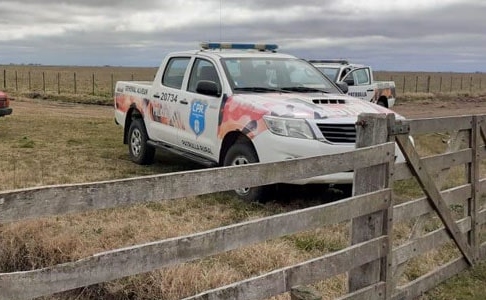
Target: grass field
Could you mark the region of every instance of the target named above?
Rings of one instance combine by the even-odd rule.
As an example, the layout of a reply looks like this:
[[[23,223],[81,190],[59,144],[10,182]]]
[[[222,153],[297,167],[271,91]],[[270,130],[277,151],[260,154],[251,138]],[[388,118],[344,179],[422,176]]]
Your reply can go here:
[[[131,207],[28,221],[0,226],[0,272],[8,272],[28,270],[74,260],[103,251],[201,231],[234,223],[288,211],[341,198],[341,192],[321,185],[312,188],[284,190],[265,204],[244,203],[225,193],[148,204]],[[122,144],[122,130],[113,123],[113,108],[106,106],[86,105],[37,99],[25,99],[18,97],[12,104],[15,114],[0,119],[0,153],[4,153],[0,162],[0,191],[51,184],[86,182],[194,169],[200,166],[165,153],[158,153],[156,163],[150,166],[139,166],[129,161],[126,146]],[[349,228],[347,222],[267,242],[195,262],[76,290],[44,299],[176,299],[302,261],[344,248],[349,242]],[[474,271],[470,271],[423,296],[422,299],[483,299],[486,275],[484,264]],[[454,247],[450,246],[441,251],[415,259],[405,271],[402,281],[407,282],[425,273],[440,263],[458,255]],[[317,283],[313,286],[324,295],[324,299],[332,299],[347,291],[345,275]],[[444,152],[445,144],[441,142],[442,136],[435,135],[416,139],[422,155]],[[422,195],[415,182],[407,181],[396,185],[397,201],[402,201]],[[395,229],[397,242],[406,239],[410,232],[412,224],[399,224]],[[425,230],[430,231],[439,225],[436,219],[426,223]],[[273,299],[288,299],[290,295],[283,295]],[[459,175],[453,175],[449,180],[454,181]]]

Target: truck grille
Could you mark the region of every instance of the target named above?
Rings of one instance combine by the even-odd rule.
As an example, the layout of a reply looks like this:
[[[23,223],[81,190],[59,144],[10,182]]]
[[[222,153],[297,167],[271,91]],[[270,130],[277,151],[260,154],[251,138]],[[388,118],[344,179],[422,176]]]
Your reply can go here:
[[[356,139],[356,129],[354,124],[316,124],[322,133],[326,140],[333,143],[355,143]]]

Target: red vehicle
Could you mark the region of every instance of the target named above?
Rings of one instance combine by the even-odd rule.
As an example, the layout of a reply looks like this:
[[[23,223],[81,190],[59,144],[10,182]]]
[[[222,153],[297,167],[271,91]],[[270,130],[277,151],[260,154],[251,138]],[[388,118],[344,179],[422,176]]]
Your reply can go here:
[[[12,108],[9,107],[10,101],[10,100],[7,94],[1,91],[0,92],[0,117],[7,115],[10,115],[12,112]]]

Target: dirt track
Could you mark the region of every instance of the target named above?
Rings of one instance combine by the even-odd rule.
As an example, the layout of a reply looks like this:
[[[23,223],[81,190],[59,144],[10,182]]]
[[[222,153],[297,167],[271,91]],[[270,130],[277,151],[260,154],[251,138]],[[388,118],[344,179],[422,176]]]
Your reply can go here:
[[[457,97],[456,99],[448,100],[435,99],[433,100],[422,100],[403,102],[402,103],[399,98],[393,110],[407,118],[424,118],[444,116],[470,115],[473,114],[486,114],[486,95],[473,98]],[[75,117],[75,115],[90,115],[94,117],[113,117],[113,108],[109,106],[87,105],[66,103],[43,100],[33,100],[20,98],[20,99],[13,101],[11,105],[14,110],[14,114],[20,113],[25,114],[33,113],[37,114],[41,113],[69,115]]]
[[[485,95],[473,98],[458,97],[452,100],[443,100],[439,99],[433,100],[426,100],[410,102],[401,102],[397,99],[397,103],[393,110],[407,118],[427,118],[445,116],[471,115],[474,114],[486,114],[486,95]]]

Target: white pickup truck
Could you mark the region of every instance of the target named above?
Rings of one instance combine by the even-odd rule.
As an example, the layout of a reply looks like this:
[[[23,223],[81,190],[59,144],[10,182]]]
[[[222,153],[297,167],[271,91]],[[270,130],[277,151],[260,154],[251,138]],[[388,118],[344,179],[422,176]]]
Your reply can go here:
[[[117,82],[114,99],[116,123],[124,127],[124,142],[128,147],[131,159],[137,164],[148,164],[153,162],[155,149],[166,149],[208,166],[223,166],[276,161],[344,152],[354,149],[356,136],[355,123],[360,113],[393,113],[386,108],[343,94],[337,86],[308,62],[293,56],[276,52],[277,45],[212,43],[203,43],[198,50],[171,53],[164,58],[153,82]],[[353,177],[352,171],[311,178],[292,183],[302,184],[313,183],[328,183],[333,184],[352,183]],[[251,201],[261,200],[265,187],[240,188],[235,191],[240,198]]]
[[[348,86],[347,94],[367,101],[370,101],[389,108],[393,107],[395,103],[396,97],[395,83],[392,81],[375,81],[373,77],[373,72],[371,67],[358,64],[352,64],[345,60],[311,60],[310,62],[329,78],[335,82],[345,82]]]

